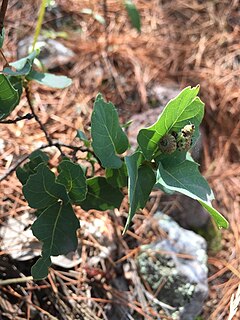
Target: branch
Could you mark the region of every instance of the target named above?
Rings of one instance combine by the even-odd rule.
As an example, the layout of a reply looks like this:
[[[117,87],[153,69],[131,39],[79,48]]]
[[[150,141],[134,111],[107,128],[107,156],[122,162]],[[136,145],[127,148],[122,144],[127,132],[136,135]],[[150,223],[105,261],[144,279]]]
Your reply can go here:
[[[0,121],[0,124],[14,124],[22,120],[26,120],[25,119],[29,120],[35,117],[34,116],[34,115],[30,113],[27,114],[23,116],[19,116],[16,118],[12,120],[4,120]]]
[[[35,114],[34,106],[33,102],[31,98],[31,94],[30,90],[28,86],[27,85],[25,89],[26,91],[26,95],[27,101],[29,105],[31,111],[35,120],[36,120],[39,125],[41,129],[44,133],[49,146],[53,145],[52,144],[52,140],[47,131],[45,127],[41,121],[36,113]]]
[[[19,167],[24,161],[28,159],[29,155],[30,154],[28,154],[24,156],[18,160],[17,160],[15,164],[7,170],[5,174],[3,174],[0,178],[0,182],[4,180]]]
[[[97,160],[100,164],[100,161],[99,160],[91,149],[80,147],[70,145],[62,143],[55,142],[54,144],[53,141],[51,145],[47,144],[48,145],[43,145],[40,147],[36,149],[29,154],[23,156],[23,157],[16,161],[16,163],[7,170],[5,174],[3,174],[0,178],[0,182],[4,180],[18,168],[22,163],[28,159],[31,153],[51,147],[55,147],[61,150],[61,147],[63,147],[71,149],[75,151],[88,152],[92,154]]]
[[[29,106],[34,118],[37,122],[39,124],[40,128],[44,133],[46,139],[48,143],[48,146],[52,146],[54,145],[52,140],[45,127],[36,113],[34,109],[34,105],[32,100],[31,98],[31,94],[30,90],[28,86],[27,85],[25,89],[26,91],[26,96]],[[55,145],[59,150],[62,156],[66,156],[65,155],[62,150],[60,145],[56,145],[55,143]]]

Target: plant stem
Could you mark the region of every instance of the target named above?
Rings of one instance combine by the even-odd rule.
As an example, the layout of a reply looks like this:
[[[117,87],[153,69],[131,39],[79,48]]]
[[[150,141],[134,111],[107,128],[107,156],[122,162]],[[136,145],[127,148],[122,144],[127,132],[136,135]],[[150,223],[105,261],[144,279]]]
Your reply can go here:
[[[26,95],[29,106],[34,118],[39,125],[41,129],[44,133],[49,146],[53,145],[52,144],[52,140],[47,131],[45,127],[41,121],[36,113],[35,114],[34,105],[31,97],[31,93],[30,90],[28,86],[27,85],[25,89],[26,91]]]
[[[56,142],[52,142],[52,144],[51,145],[47,144],[43,145],[40,147],[36,149],[29,154],[24,155],[23,157],[16,161],[16,163],[12,166],[9,169],[6,173],[1,176],[0,177],[0,182],[4,180],[11,174],[25,161],[29,158],[30,154],[38,150],[41,150],[46,149],[50,147],[56,147],[56,148],[61,150],[61,147],[63,147],[78,151],[85,152],[89,152],[95,156],[97,160],[98,160],[93,151],[87,148],[80,147],[69,145],[62,143]]]
[[[42,28],[42,25],[45,12],[47,4],[47,0],[42,0],[40,8],[40,12],[39,13],[36,27],[32,46],[32,51],[34,51],[36,44],[38,38]]]
[[[0,121],[0,124],[14,124],[22,120],[26,120],[25,119],[29,120],[35,117],[34,116],[34,115],[30,113],[25,114],[27,115],[21,116],[20,116],[12,120],[4,120]]]

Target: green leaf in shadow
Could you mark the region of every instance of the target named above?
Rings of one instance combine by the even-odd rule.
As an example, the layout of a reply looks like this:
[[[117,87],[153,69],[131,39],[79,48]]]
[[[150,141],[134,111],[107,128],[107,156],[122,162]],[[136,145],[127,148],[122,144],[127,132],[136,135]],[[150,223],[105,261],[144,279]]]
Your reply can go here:
[[[56,178],[53,172],[49,169],[45,163],[41,163],[37,168],[35,174],[30,175],[30,176],[26,183],[23,187],[23,193],[25,197],[28,202],[30,207],[38,209],[45,208],[61,200],[65,203],[68,203],[69,199],[67,194],[66,189],[62,184],[56,183]]]
[[[59,174],[57,178],[57,182],[64,185],[73,204],[80,204],[86,197],[87,189],[86,180],[84,172],[82,168],[79,164],[75,164],[73,163],[69,160],[62,160],[58,167],[60,173]]]
[[[129,206],[130,204],[129,212],[126,224],[124,229],[123,234],[125,234],[129,227],[131,221],[136,211],[140,208],[144,207],[148,199],[156,180],[155,174],[149,164],[142,163],[143,158],[142,153],[138,151],[132,155],[125,158],[129,177]]]
[[[19,90],[16,88],[14,86],[8,78],[8,77],[2,74],[0,74],[0,120],[6,118],[14,109],[18,104],[20,99]]]
[[[119,208],[123,199],[123,195],[119,190],[115,188],[107,182],[106,178],[102,177],[96,177],[88,179],[87,180],[88,190],[86,198],[81,204],[81,206],[84,210],[88,210],[95,209],[100,211],[104,211],[110,209]]]
[[[110,168],[117,169],[121,167],[123,162],[121,160],[117,155],[123,153],[127,150],[128,146],[128,139],[124,132],[119,124],[118,115],[116,110],[114,106],[111,102],[105,102],[101,94],[98,95],[94,104],[94,109],[92,115],[91,122],[92,146],[96,155],[100,160],[104,168]]]
[[[76,232],[80,225],[79,221],[76,216],[70,204],[64,205],[59,202],[57,202],[48,207],[44,210],[33,224],[32,229],[33,234],[43,243],[42,250],[42,256],[32,268],[33,277],[39,279],[47,276],[49,265],[50,267],[51,261],[50,256],[55,256],[68,253],[76,250],[78,242]]]

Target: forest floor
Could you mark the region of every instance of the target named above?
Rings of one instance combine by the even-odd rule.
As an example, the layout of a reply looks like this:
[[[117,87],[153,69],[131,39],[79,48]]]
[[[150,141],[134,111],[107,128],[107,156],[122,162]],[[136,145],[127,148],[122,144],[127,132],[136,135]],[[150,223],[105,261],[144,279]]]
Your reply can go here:
[[[240,154],[239,138],[240,134],[239,108],[240,104],[240,17],[238,1],[218,1],[176,0],[172,1],[140,0],[135,1],[141,16],[142,32],[138,33],[130,24],[122,2],[115,0],[107,0],[107,13],[104,9],[104,1],[72,0],[66,1],[58,0],[56,9],[47,11],[42,29],[53,32],[59,41],[74,52],[74,56],[67,61],[60,61],[50,69],[55,72],[67,75],[73,79],[72,87],[58,91],[34,85],[32,89],[40,117],[53,138],[64,143],[76,143],[76,129],[88,130],[90,126],[90,119],[94,99],[99,91],[117,106],[122,122],[127,121],[133,115],[149,109],[151,104],[149,93],[155,84],[182,88],[199,84],[201,88],[200,97],[206,103],[203,127],[203,152],[201,170],[213,189],[216,197],[215,206],[228,219],[230,226],[228,230],[222,230],[221,250],[214,254],[209,253],[209,295],[202,314],[202,319],[228,319],[230,298],[237,290],[240,280],[240,223],[240,168],[239,164]],[[50,319],[79,319],[78,310],[87,309],[85,319],[109,319],[106,311],[114,303],[135,311],[135,319],[155,319],[150,309],[147,316],[139,299],[132,304],[111,283],[111,278],[128,273],[125,269],[131,265],[140,245],[152,242],[158,235],[142,227],[143,222],[152,217],[156,209],[155,203],[161,201],[161,194],[153,193],[148,207],[137,214],[132,229],[125,238],[121,238],[121,231],[128,207],[126,198],[119,211],[99,213],[95,211],[85,212],[78,208],[77,213],[85,223],[79,233],[82,248],[81,263],[70,270],[52,267],[48,278],[44,281],[17,283],[0,286],[0,319],[43,319],[45,315]],[[33,119],[1,126],[0,145],[0,176],[4,175],[18,159],[45,142],[45,136]],[[40,1],[13,1],[9,5],[6,21],[6,41],[3,49],[8,61],[16,60],[20,41],[34,33]],[[4,225],[7,217],[18,218],[29,209],[22,195],[20,184],[14,172],[0,183],[0,224]],[[29,276],[34,259],[26,263],[13,260],[9,254],[12,249],[0,251],[0,269],[4,279]],[[87,230],[86,222],[96,227],[110,244],[116,244],[115,256],[103,255],[103,243]],[[11,117],[27,113],[28,109],[25,96]],[[105,18],[105,26],[92,16],[82,12],[86,7]],[[131,285],[131,294],[138,290],[139,279],[136,272],[129,274],[136,276]],[[88,266],[89,260],[98,256],[102,257],[94,268]],[[53,152],[51,164],[56,164],[60,156],[59,152]],[[240,319],[239,312],[234,319]]]

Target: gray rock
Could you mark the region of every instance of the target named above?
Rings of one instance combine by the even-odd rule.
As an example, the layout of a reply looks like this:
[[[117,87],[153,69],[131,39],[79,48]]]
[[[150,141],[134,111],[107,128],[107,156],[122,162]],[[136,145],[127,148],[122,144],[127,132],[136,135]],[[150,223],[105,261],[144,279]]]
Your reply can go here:
[[[208,271],[207,266],[206,241],[200,236],[191,231],[182,228],[168,216],[158,212],[153,219],[156,219],[160,229],[167,233],[167,237],[149,245],[142,246],[141,251],[137,259],[140,276],[147,282],[154,292],[161,287],[157,296],[158,300],[175,308],[171,315],[173,319],[192,320],[201,312],[204,301],[207,297],[208,293],[207,275]]]
[[[42,49],[38,58],[46,69],[52,69],[61,66],[65,65],[70,62],[71,62],[74,56],[74,52],[57,40],[51,39],[43,36],[39,36],[36,46],[36,48]],[[33,42],[33,37],[31,36],[23,39],[19,41],[18,48],[18,58],[26,57],[29,53],[29,50]]]
[[[175,88],[159,85],[155,85],[148,93],[148,99],[151,106],[153,107],[148,110],[138,114],[133,115],[131,119],[132,123],[128,128],[128,136],[131,146],[133,150],[137,147],[137,137],[138,133],[142,128],[147,127],[151,125],[156,122],[159,116],[168,102],[179,94],[181,91]]]

